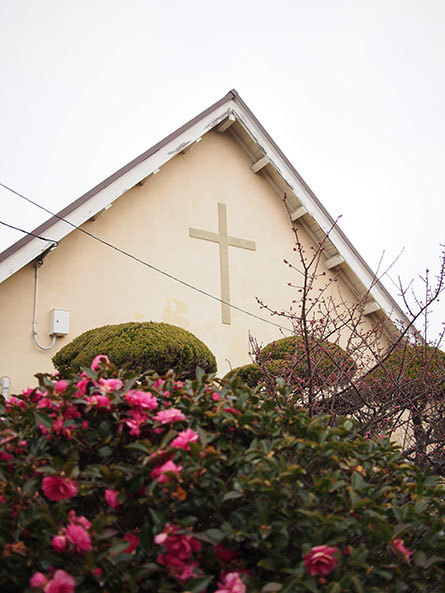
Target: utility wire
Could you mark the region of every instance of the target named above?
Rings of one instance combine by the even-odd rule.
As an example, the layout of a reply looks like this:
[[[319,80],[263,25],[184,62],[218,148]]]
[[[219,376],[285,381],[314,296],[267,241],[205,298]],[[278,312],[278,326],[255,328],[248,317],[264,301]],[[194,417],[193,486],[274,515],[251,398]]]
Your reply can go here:
[[[54,240],[46,238],[20,228],[14,226],[5,222],[0,220],[0,224],[1,224],[14,230],[15,230],[19,231],[23,233],[34,237],[48,242],[52,242],[54,245],[54,247],[58,245],[58,242]]]
[[[243,309],[193,285],[147,262],[96,236],[66,219],[4,184],[0,181],[0,186],[20,198],[42,210],[61,221],[62,221],[93,239],[122,254],[147,267],[185,286],[214,300],[227,305],[233,309],[238,311],[251,317],[289,332],[294,333],[291,329],[269,320]],[[24,231],[22,232],[35,236],[31,233]]]

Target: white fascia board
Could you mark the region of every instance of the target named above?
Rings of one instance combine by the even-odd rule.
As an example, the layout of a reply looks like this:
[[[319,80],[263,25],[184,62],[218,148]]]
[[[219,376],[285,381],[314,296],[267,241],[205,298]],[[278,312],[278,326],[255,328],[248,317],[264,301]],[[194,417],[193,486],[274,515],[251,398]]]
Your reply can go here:
[[[346,262],[353,273],[367,289],[372,286],[370,293],[390,319],[397,320],[405,323],[409,321],[394,299],[385,292],[375,281],[375,276],[364,266],[342,234],[336,227],[332,228],[333,223],[320,206],[313,198],[261,129],[246,111],[242,105],[237,104],[234,113],[240,124],[244,126],[246,130],[261,149],[263,153],[288,185],[295,193],[302,205],[325,233],[329,233],[329,238]]]
[[[80,226],[104,208],[110,205],[119,197],[149,175],[159,169],[168,161],[196,141],[226,118],[231,115],[236,106],[233,100],[229,100],[208,114],[186,130],[164,145],[151,155],[93,196],[69,214],[63,218],[76,226]],[[34,239],[0,263],[0,283],[5,280],[33,260],[50,246],[52,242],[44,243],[38,239]],[[67,222],[59,220],[45,231],[45,235],[55,241],[59,241],[75,229]]]

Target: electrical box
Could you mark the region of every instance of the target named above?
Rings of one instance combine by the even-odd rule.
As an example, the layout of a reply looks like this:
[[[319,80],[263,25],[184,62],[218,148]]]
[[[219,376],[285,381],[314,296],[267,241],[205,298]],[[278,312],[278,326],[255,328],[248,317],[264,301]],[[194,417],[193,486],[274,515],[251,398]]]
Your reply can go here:
[[[50,336],[63,337],[69,333],[70,315],[70,311],[62,309],[52,309],[50,312],[50,330],[49,332]]]

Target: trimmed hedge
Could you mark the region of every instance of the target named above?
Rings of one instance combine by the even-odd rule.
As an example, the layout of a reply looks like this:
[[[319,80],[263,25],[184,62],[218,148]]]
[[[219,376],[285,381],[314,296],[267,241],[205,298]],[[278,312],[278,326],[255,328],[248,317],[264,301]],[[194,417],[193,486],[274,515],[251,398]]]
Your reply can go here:
[[[292,384],[301,382],[308,378],[308,369],[306,357],[304,340],[302,336],[290,336],[271,342],[261,349],[260,355],[267,372],[275,378],[282,377]],[[336,344],[323,340],[320,344],[312,344],[311,348],[313,379],[317,384],[327,384],[339,372],[349,376],[354,372],[356,367],[354,361],[344,351],[341,347]],[[236,375],[250,387],[254,387],[264,380],[263,372],[258,364],[252,363],[232,370],[228,375]]]
[[[236,376],[244,382],[249,387],[253,388],[261,382],[263,376],[261,370],[257,364],[252,363],[233,369],[226,374],[225,378],[233,377]]]
[[[52,359],[53,363],[58,370],[70,369],[77,371],[89,365],[98,352],[108,356],[110,361],[118,367],[126,365],[129,369],[143,371],[153,370],[162,375],[171,369],[188,377],[194,376],[196,367],[200,367],[209,373],[216,372],[217,368],[215,357],[206,345],[190,332],[182,328],[165,323],[151,322],[132,322],[115,325],[109,325],[90,330],[77,337],[58,352]]]
[[[394,396],[394,392],[401,393],[405,391],[421,393],[425,391],[425,386],[429,384],[438,387],[431,390],[430,396],[445,396],[445,352],[429,345],[413,345],[404,342],[395,349],[384,363],[365,377],[364,384],[368,390],[376,398]]]

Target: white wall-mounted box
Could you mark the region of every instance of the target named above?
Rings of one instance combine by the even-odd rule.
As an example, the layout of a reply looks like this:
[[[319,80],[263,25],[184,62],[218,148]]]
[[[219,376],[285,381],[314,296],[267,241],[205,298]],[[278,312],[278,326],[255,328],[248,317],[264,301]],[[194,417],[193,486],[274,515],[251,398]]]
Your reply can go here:
[[[62,309],[52,309],[50,312],[50,330],[49,332],[50,336],[63,337],[69,333],[70,317],[70,311]]]

